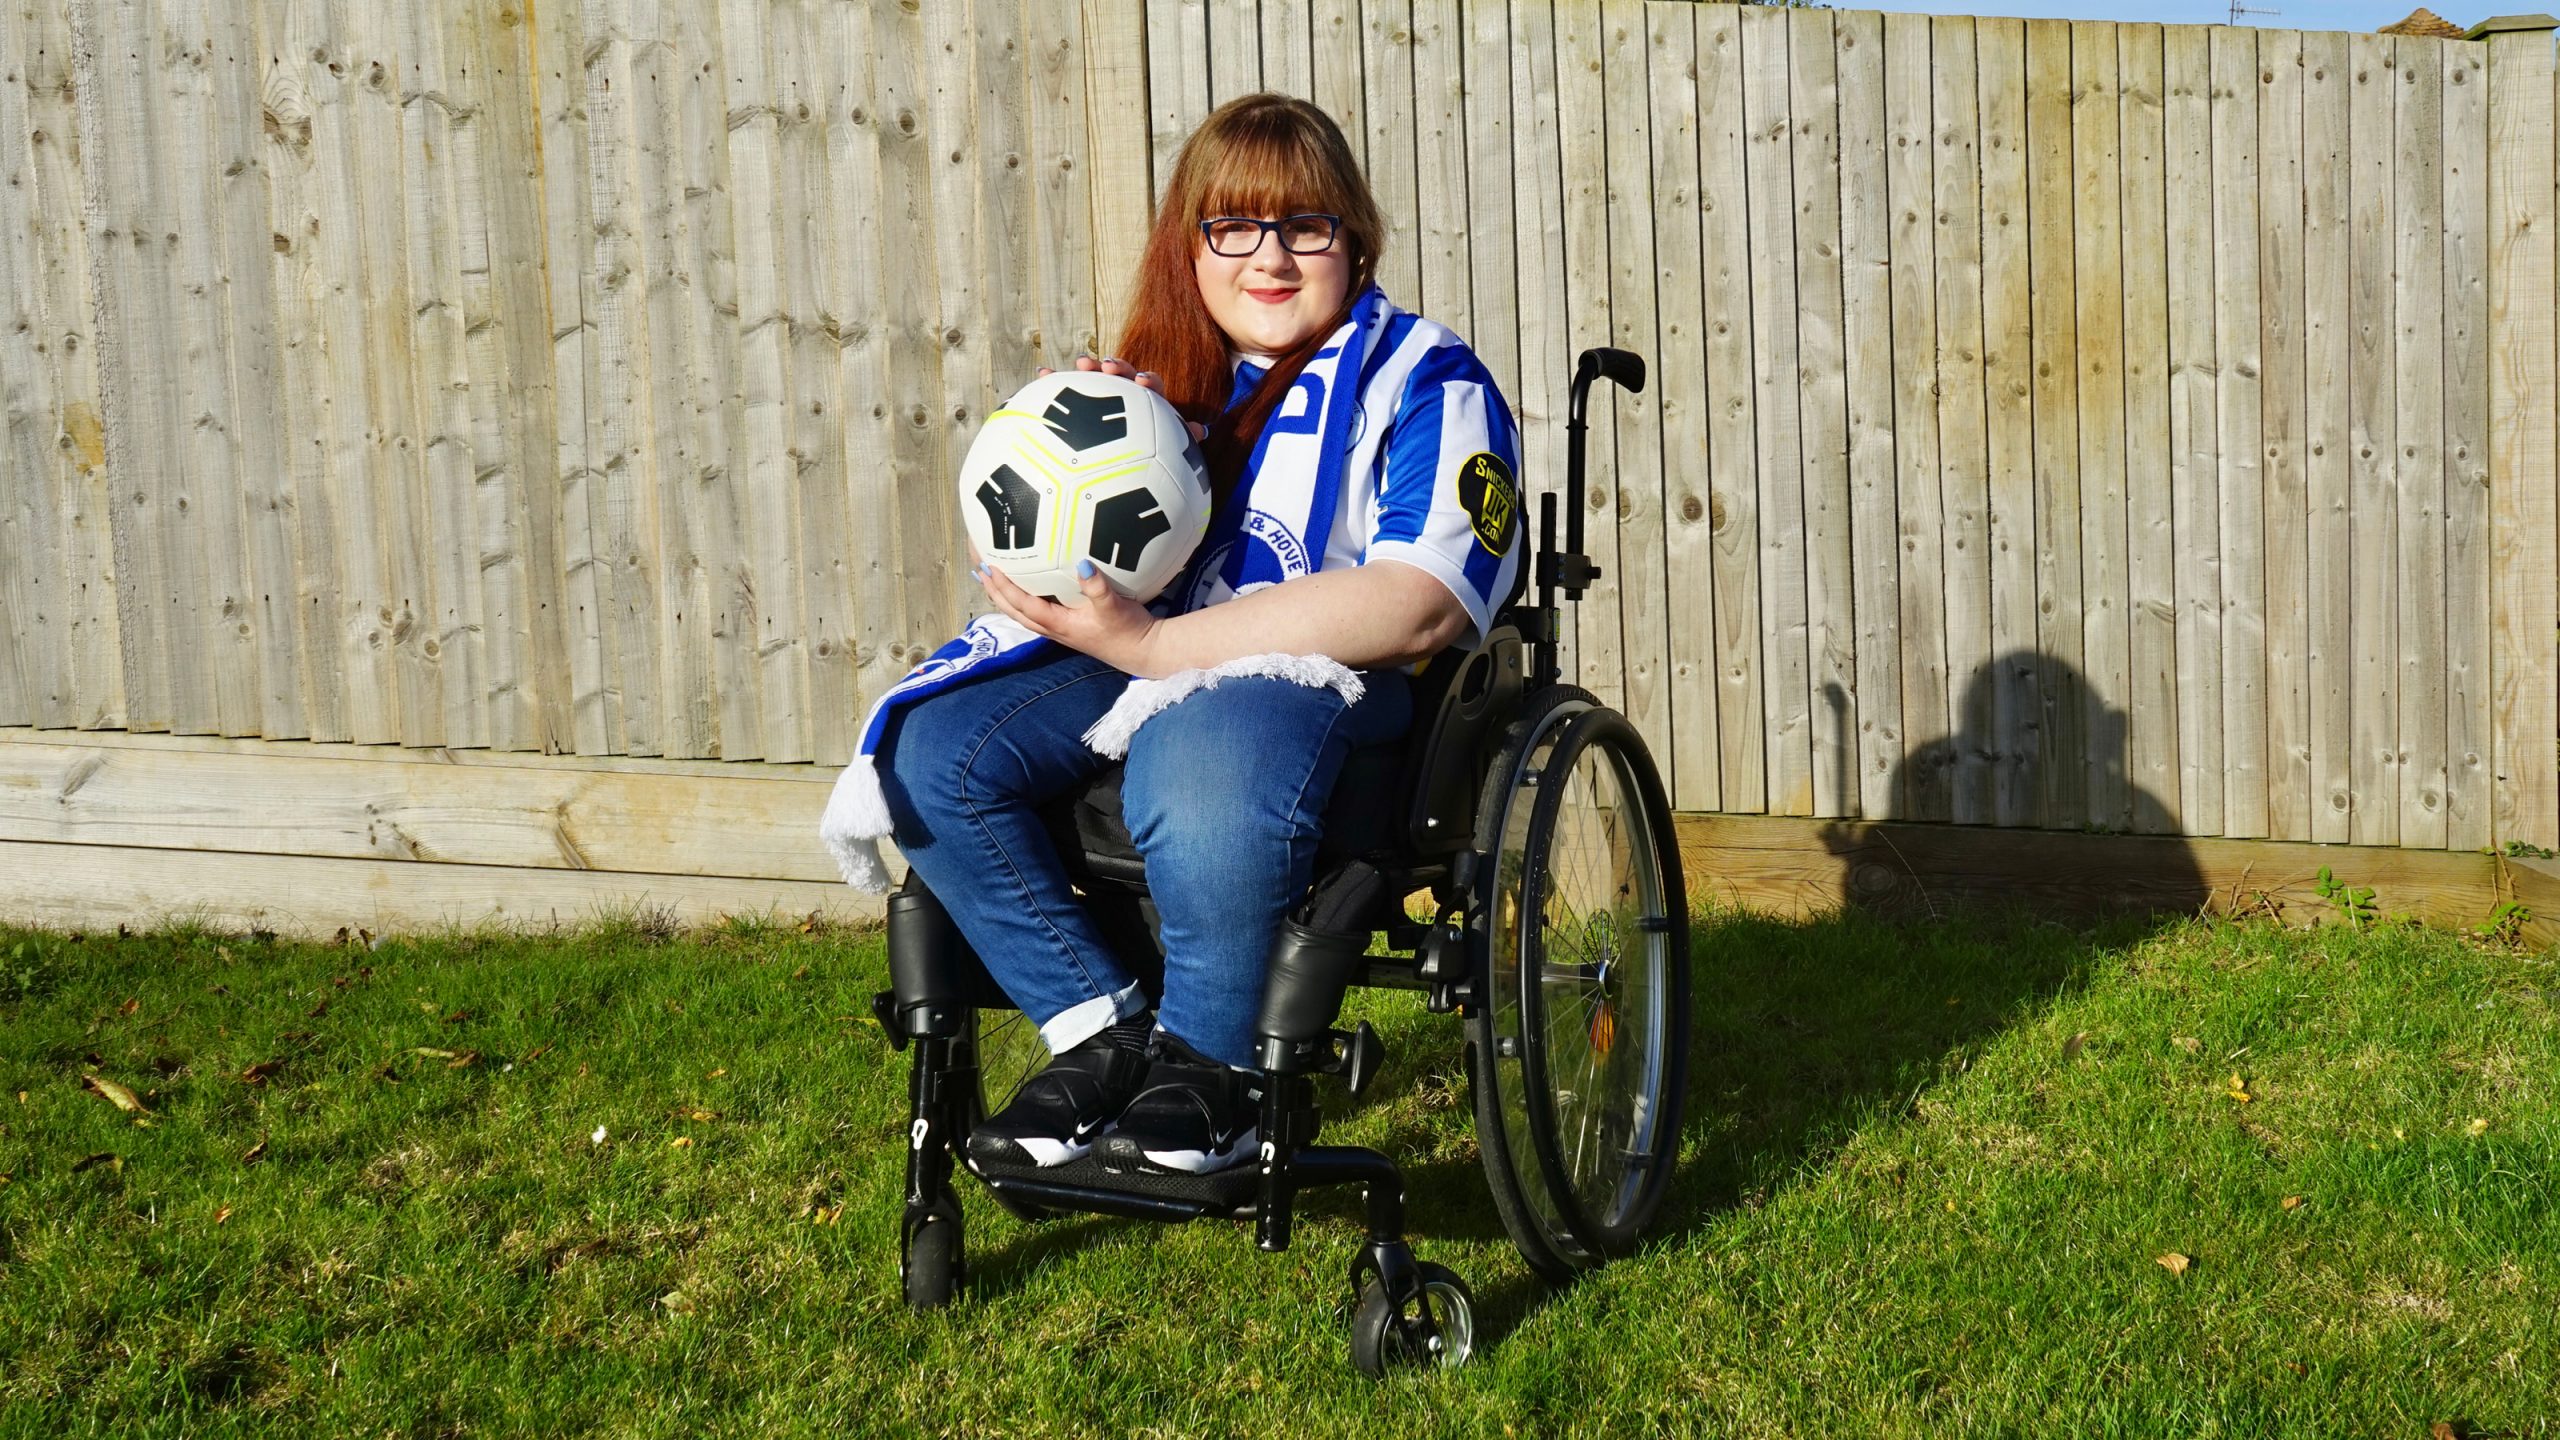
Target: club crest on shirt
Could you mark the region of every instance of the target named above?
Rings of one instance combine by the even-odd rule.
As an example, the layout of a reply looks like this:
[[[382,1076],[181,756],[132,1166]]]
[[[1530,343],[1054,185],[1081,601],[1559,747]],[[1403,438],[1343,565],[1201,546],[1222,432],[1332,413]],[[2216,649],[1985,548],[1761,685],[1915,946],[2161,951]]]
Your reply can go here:
[[[1477,452],[1461,464],[1458,479],[1458,496],[1478,539],[1488,552],[1499,556],[1508,550],[1517,525],[1517,489],[1509,464],[1491,452]]]

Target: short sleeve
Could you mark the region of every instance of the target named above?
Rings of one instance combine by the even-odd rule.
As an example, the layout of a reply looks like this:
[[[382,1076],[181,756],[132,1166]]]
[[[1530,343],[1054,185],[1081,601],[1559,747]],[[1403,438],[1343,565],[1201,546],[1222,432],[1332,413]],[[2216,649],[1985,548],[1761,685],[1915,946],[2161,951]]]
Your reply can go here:
[[[1447,345],[1429,352],[1412,372],[1385,441],[1380,499],[1363,563],[1386,558],[1415,566],[1439,578],[1462,603],[1472,624],[1470,642],[1483,636],[1510,592],[1522,560],[1517,431],[1507,407],[1481,362],[1462,345]]]

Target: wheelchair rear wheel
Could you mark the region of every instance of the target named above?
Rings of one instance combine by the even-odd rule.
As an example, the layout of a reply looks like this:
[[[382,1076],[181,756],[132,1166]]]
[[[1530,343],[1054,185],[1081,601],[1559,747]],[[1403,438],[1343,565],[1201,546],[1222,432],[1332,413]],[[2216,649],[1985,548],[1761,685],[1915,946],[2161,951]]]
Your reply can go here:
[[[1624,718],[1576,688],[1556,686],[1530,698],[1487,782],[1480,818],[1473,943],[1477,992],[1471,1047],[1480,1144],[1497,1208],[1525,1260],[1542,1275],[1560,1280],[1628,1250],[1658,1208],[1676,1160],[1688,1027],[1687,911],[1667,800],[1641,739]]]

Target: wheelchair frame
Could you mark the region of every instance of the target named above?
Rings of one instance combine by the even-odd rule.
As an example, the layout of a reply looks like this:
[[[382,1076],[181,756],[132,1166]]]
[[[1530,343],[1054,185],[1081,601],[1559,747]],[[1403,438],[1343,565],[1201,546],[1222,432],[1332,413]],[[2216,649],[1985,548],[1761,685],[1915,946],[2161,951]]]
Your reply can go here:
[[[1257,1027],[1263,1083],[1259,1162],[1206,1176],[1106,1175],[1091,1157],[1047,1172],[967,1166],[1005,1208],[1025,1220],[1076,1211],[1159,1221],[1252,1217],[1257,1248],[1276,1253],[1291,1244],[1297,1195],[1310,1188],[1356,1183],[1364,1189],[1365,1238],[1352,1263],[1354,1364],[1374,1374],[1395,1363],[1459,1364],[1472,1347],[1472,1299],[1454,1274],[1416,1260],[1404,1238],[1404,1176],[1391,1158],[1367,1147],[1317,1145],[1316,1075],[1341,1075],[1356,1096],[1381,1066],[1383,1047],[1365,1020],[1349,1031],[1332,1028],[1349,985],[1419,990],[1434,1013],[1467,1012],[1488,1001],[1469,930],[1491,924],[1471,904],[1485,847],[1478,814],[1504,776],[1497,744],[1528,696],[1563,695],[1569,706],[1530,712],[1552,737],[1570,716],[1599,708],[1581,692],[1558,686],[1562,600],[1577,600],[1601,572],[1583,552],[1586,400],[1596,379],[1641,393],[1646,365],[1636,354],[1601,347],[1581,354],[1570,388],[1565,544],[1558,546],[1556,494],[1542,495],[1538,542],[1490,636],[1421,692],[1391,849],[1320,872],[1308,902],[1280,924]],[[888,903],[891,988],[873,997],[873,1012],[895,1047],[913,1047],[901,1263],[907,1300],[920,1308],[946,1303],[965,1276],[964,1224],[951,1176],[970,1129],[997,1098],[984,1094],[977,1012],[1011,1008],[931,892],[913,874]],[[1676,1152],[1686,1021],[1684,952],[1670,1026],[1667,1113],[1653,1118]],[[1543,1254],[1497,1183],[1505,1223],[1533,1267],[1553,1278],[1601,1259]],[[1674,945],[1685,951],[1685,903],[1674,849],[1667,875],[1656,876]],[[1667,833],[1667,808],[1647,760],[1641,778],[1649,825]],[[1402,910],[1402,897],[1426,888],[1435,896],[1435,919],[1417,922]],[[1551,1186],[1561,1178],[1551,1137],[1532,1146]],[[1378,931],[1398,955],[1365,954]],[[1643,750],[1621,719],[1615,742]],[[1534,568],[1537,603],[1518,603]],[[1656,1202],[1669,1168],[1645,1182]],[[1643,1202],[1628,1229],[1640,1228],[1653,1202]]]

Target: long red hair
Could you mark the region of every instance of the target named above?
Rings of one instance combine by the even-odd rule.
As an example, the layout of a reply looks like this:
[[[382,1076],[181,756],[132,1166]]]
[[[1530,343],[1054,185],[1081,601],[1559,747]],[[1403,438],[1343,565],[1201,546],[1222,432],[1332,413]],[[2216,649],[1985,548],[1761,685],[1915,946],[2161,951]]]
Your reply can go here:
[[[1139,369],[1154,372],[1176,409],[1211,428],[1203,446],[1215,493],[1225,498],[1266,423],[1303,368],[1372,280],[1385,237],[1384,219],[1356,159],[1336,123],[1314,104],[1290,96],[1262,91],[1220,105],[1184,144],[1149,231],[1116,353]],[[1251,396],[1232,411],[1225,410],[1233,381],[1229,345],[1201,299],[1193,265],[1203,241],[1198,222],[1219,215],[1286,215],[1307,211],[1341,216],[1336,245],[1349,245],[1353,267],[1344,311],[1275,363]]]

